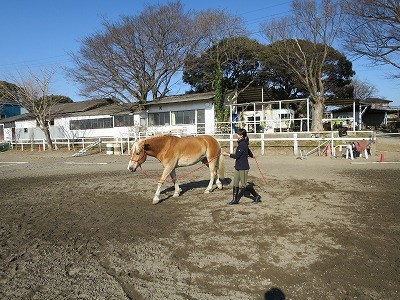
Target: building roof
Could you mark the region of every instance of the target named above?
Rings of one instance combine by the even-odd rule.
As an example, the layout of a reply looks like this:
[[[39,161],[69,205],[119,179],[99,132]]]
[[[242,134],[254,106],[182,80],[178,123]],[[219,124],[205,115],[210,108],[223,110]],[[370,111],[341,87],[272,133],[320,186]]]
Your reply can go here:
[[[52,115],[63,115],[71,113],[84,112],[95,109],[96,108],[115,103],[115,101],[109,98],[100,98],[102,99],[97,99],[85,101],[68,103],[62,103],[54,105],[52,109]]]
[[[261,87],[249,87],[243,91],[239,94],[237,99],[236,102],[237,104],[253,102],[259,102],[263,100],[267,101],[272,99],[268,99],[269,96],[266,90]]]
[[[369,105],[366,110],[370,113],[374,113],[389,112],[387,113],[397,112],[398,110],[397,108],[385,107],[379,107],[371,108]],[[335,109],[331,110],[331,112],[352,112],[353,110],[353,106],[345,106]],[[358,111],[358,106],[356,106],[356,111]]]
[[[20,104],[19,104],[15,101],[14,100],[0,99],[0,107],[1,105],[16,106],[20,106]]]
[[[215,96],[215,92],[213,90],[212,92],[198,93],[191,93],[180,95],[169,96],[153,100],[146,103],[145,106],[164,104],[177,103],[187,102],[212,100]]]
[[[361,101],[364,103],[370,103],[370,104],[374,103],[387,104],[393,102],[393,101],[380,98],[366,98],[366,99]]]
[[[31,119],[35,118],[34,117],[33,115],[29,113],[25,113],[25,114],[16,115],[14,116],[2,119],[0,119],[0,124],[7,123],[9,123],[17,121],[21,121]]]
[[[132,113],[138,110],[138,104],[121,104],[111,99],[107,98],[102,99],[97,99],[85,101],[68,103],[64,103],[55,105],[52,109],[51,113],[53,117],[59,117],[63,116],[67,117],[74,116],[84,116],[107,115],[120,115]],[[32,119],[34,119],[34,115],[30,113],[23,114],[7,118],[0,120],[0,123],[7,123]]]
[[[262,87],[249,87],[239,94],[237,100],[237,104],[260,102],[263,100],[265,102],[279,102],[279,100],[273,100],[269,98],[268,91]],[[393,102],[393,101],[380,98],[368,98],[363,100],[359,99],[351,98],[345,99],[347,98],[341,98],[339,99],[327,99],[325,103],[327,107],[328,106],[341,106],[352,105],[354,102],[356,105],[363,104],[367,105],[372,104],[387,104]],[[292,101],[297,101],[304,100],[306,99],[286,99]],[[286,101],[285,99],[280,101]]]
[[[138,111],[138,105],[134,104],[132,105],[126,104],[112,103],[112,104],[96,107],[92,109],[83,111],[79,111],[71,113],[64,114],[64,116],[85,116],[106,115],[124,115],[136,112]]]

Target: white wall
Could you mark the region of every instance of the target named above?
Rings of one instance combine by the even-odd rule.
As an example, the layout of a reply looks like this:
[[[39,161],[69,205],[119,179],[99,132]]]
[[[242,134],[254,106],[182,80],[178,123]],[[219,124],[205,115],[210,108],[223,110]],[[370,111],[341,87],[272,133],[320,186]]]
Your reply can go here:
[[[135,129],[131,127],[119,127],[107,128],[84,130],[70,130],[70,120],[82,120],[89,119],[106,118],[110,118],[110,115],[97,115],[95,116],[85,116],[73,117],[61,118],[55,119],[55,127],[57,127],[59,132],[66,138],[75,139],[73,138],[100,137],[113,137],[117,138],[122,137],[126,137],[129,135],[134,135]],[[134,114],[134,120],[135,126],[139,126],[140,122],[140,115]]]
[[[113,138],[126,137],[129,135],[134,135],[134,129],[130,127],[120,127],[86,130],[70,130],[70,121],[72,120],[91,119],[112,117],[109,115],[102,115],[98,116],[88,116],[72,117],[56,118],[54,121],[54,126],[50,126],[50,132],[52,139],[71,139],[93,137],[115,137]],[[15,136],[16,140],[31,140],[44,139],[45,137],[43,131],[38,127],[36,127],[36,121],[28,120],[30,121],[15,121]],[[12,140],[12,128],[4,128],[4,140]],[[134,115],[135,124],[139,125],[140,119],[140,115]]]
[[[11,128],[4,128],[4,140],[7,141],[11,141],[12,139],[12,132]]]
[[[215,125],[214,108],[212,100],[208,101],[200,101],[184,103],[175,103],[167,104],[153,105],[149,106],[148,113],[156,113],[178,111],[192,110],[196,110],[205,109],[205,124],[200,124],[203,126],[205,125],[205,133],[210,134],[214,132]],[[179,125],[155,126],[148,126],[148,130],[157,133],[166,133],[180,131],[184,134],[193,134],[197,133],[197,124],[177,124]]]

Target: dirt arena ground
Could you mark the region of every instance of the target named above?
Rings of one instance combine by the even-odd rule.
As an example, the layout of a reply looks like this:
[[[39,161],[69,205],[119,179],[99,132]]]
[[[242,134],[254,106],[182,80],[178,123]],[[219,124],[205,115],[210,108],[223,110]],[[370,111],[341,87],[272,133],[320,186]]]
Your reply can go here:
[[[161,165],[150,158],[143,166],[144,172],[132,174],[127,171],[128,157],[100,154],[72,157],[72,152],[58,151],[51,152],[9,151],[0,153],[0,299],[280,299],[400,299],[400,138],[379,138],[369,159],[358,158],[353,161],[339,158],[312,157],[302,160],[269,152],[256,158],[267,181],[263,181],[255,162],[251,161],[250,179],[262,196],[262,203],[255,205],[245,196],[237,206],[227,206],[231,196],[231,180],[233,173],[233,160],[227,159],[224,189],[204,194],[208,179],[207,169],[203,168],[181,179],[183,194],[178,198],[172,198],[173,190],[171,183],[165,184],[161,204],[151,205],[157,182],[150,178],[161,176]],[[191,171],[194,167],[178,169],[178,176]],[[382,153],[385,163],[379,162]]]

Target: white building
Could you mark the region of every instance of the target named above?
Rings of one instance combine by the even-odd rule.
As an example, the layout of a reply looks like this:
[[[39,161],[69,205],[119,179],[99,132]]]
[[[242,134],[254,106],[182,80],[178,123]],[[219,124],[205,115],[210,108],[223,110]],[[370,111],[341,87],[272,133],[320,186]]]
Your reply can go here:
[[[166,97],[146,103],[145,106],[147,114],[147,119],[142,121],[142,125],[146,125],[147,131],[151,133],[158,134],[173,133],[186,135],[201,134],[212,134],[215,130],[215,116],[213,100],[215,95],[214,91],[213,92],[203,93],[189,94]]]
[[[52,139],[72,139],[105,137],[116,138],[134,136],[142,131],[152,134],[171,134],[189,135],[199,133],[205,133],[212,134],[214,130],[214,107],[213,103],[214,93],[189,94],[168,97],[148,102],[140,110],[138,104],[119,104],[110,99],[100,99],[56,105],[52,110],[50,122],[50,132]],[[44,134],[37,125],[34,117],[30,114],[24,114],[0,120],[0,126],[4,134],[4,141],[36,140],[44,139]]]
[[[61,104],[54,106],[51,112],[50,127],[50,132],[52,139],[74,139],[79,138],[107,136],[112,137],[128,133],[129,129],[134,123],[134,113],[135,109],[125,105],[116,104],[112,99],[97,99],[95,100]],[[4,126],[4,140],[12,141],[31,140],[39,140],[45,138],[44,134],[37,124],[35,119],[30,113],[7,118],[0,121],[0,126]],[[124,122],[119,121],[122,117]]]

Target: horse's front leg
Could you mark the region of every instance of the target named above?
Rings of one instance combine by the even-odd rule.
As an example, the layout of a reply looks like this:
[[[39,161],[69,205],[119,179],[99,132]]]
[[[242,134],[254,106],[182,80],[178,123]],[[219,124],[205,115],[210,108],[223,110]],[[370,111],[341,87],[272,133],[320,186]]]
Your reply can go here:
[[[181,194],[179,193],[183,190],[179,187],[179,184],[177,182],[175,169],[171,171],[170,175],[173,182],[174,183],[175,191],[173,195],[173,197],[177,197]]]
[[[171,167],[165,167],[161,177],[159,181],[158,182],[157,189],[153,199],[153,204],[156,204],[160,202],[160,197],[159,197],[161,192],[161,188],[163,184],[166,179],[170,174],[173,170]]]

